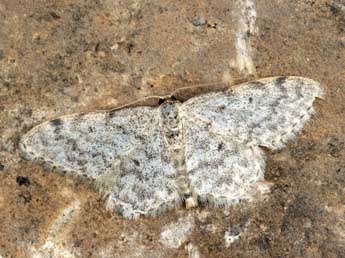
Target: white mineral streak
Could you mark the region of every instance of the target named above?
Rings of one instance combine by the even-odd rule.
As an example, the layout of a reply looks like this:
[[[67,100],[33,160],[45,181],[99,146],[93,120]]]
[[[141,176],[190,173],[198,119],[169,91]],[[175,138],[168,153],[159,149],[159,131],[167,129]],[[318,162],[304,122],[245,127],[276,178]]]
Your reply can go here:
[[[201,258],[199,248],[196,246],[190,243],[186,246],[186,248],[188,252],[188,258]]]
[[[160,242],[167,248],[176,249],[180,247],[181,245],[187,241],[194,227],[194,221],[193,217],[189,216],[187,217],[179,218],[177,222],[174,222],[164,227],[162,232],[161,233]]]
[[[247,75],[255,75],[256,71],[255,66],[253,62],[253,50],[251,46],[251,36],[257,33],[257,28],[255,24],[256,20],[256,9],[254,0],[240,0],[239,4],[241,7],[241,11],[239,15],[238,22],[238,26],[236,36],[236,40],[235,47],[236,45],[237,55],[236,60],[239,71]]]
[[[142,215],[154,216],[179,206],[184,202],[195,205],[201,203],[216,207],[227,207],[242,200],[255,200],[269,190],[269,185],[264,182],[265,162],[265,154],[261,147],[275,150],[283,148],[288,140],[292,140],[314,113],[313,104],[315,98],[324,96],[320,84],[310,79],[299,77],[273,77],[241,84],[226,91],[209,93],[192,98],[183,103],[167,101],[158,107],[139,107],[64,116],[44,123],[34,128],[21,139],[20,148],[24,157],[38,162],[53,170],[86,176],[93,179],[98,185],[99,189],[107,194],[107,208],[116,211],[126,218],[135,219]]]
[[[74,219],[80,209],[81,204],[79,200],[76,200],[69,205],[69,206],[65,208],[51,226],[48,233],[48,236],[43,245],[38,248],[32,247],[30,251],[31,251],[31,258],[44,258],[48,257],[53,258],[76,258],[70,248],[66,247],[64,244],[66,233],[66,227],[68,227],[72,219]]]

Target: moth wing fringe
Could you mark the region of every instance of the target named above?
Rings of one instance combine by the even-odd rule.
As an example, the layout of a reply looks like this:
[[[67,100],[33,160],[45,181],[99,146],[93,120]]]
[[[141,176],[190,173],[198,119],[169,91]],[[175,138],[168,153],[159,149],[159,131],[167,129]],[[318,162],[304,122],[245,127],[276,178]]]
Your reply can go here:
[[[122,206],[133,206],[130,204],[122,201],[113,196],[111,192],[108,192],[106,195],[105,206],[106,210],[113,211],[117,212],[118,213],[124,217],[131,220],[135,220],[137,219],[142,215],[146,217],[156,217],[162,214],[175,209],[181,206],[182,202],[182,199],[178,199],[174,201],[167,202],[160,205],[152,208],[146,211],[138,210],[133,209],[132,207],[128,207],[127,210]]]

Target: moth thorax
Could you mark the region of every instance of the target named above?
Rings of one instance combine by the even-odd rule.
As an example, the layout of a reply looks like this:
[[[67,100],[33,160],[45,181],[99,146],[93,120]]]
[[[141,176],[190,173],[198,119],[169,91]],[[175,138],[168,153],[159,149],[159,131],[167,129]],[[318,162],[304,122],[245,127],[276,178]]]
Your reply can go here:
[[[161,122],[165,137],[168,143],[171,144],[175,145],[180,143],[181,132],[180,127],[180,123],[179,112],[178,107],[179,103],[173,102],[166,102],[161,105],[160,108]]]
[[[180,195],[184,196],[188,196],[187,197],[191,194],[189,181],[186,175],[179,175],[177,178],[177,184],[179,188],[179,191]]]

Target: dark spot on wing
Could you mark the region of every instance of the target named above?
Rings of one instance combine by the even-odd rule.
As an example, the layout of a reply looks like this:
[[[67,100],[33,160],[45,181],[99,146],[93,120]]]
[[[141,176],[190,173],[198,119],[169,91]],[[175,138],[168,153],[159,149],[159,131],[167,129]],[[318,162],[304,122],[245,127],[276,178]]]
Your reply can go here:
[[[283,85],[286,81],[288,78],[289,77],[283,76],[281,77],[279,77],[277,78],[275,83],[277,87],[281,88],[284,87]]]
[[[71,150],[74,151],[78,150],[77,149],[77,142],[73,139],[68,139],[66,143],[67,143],[68,146],[71,146]]]
[[[63,123],[63,121],[62,120],[58,118],[58,119],[51,120],[50,123],[52,126],[57,127],[62,125]]]
[[[259,81],[254,81],[250,83],[251,86],[255,88],[260,88],[264,86],[264,83],[263,83]]]
[[[57,127],[54,131],[54,132],[56,135],[54,139],[56,141],[60,141],[64,140],[64,136],[58,133],[60,133],[60,127]]]
[[[83,167],[84,167],[85,163],[86,165],[88,161],[86,160],[77,160],[77,162],[78,166]]]
[[[138,160],[134,159],[133,160],[134,164],[137,166],[141,165],[140,164],[140,162]]]
[[[218,148],[218,151],[220,151],[224,149],[224,143],[219,143],[218,146],[217,150]]]
[[[71,122],[72,125],[75,126],[79,124],[79,123],[83,121],[84,117],[86,114],[87,113],[81,113],[77,115],[76,115]]]
[[[113,118],[116,114],[117,109],[113,109],[115,110],[110,110],[108,113],[108,117],[111,118]]]
[[[252,103],[253,99],[252,97],[249,97],[249,103]]]
[[[75,118],[75,120],[78,120],[79,121],[83,119],[86,115],[86,113],[82,113],[78,114]]]
[[[225,110],[226,106],[224,105],[222,105],[217,108],[219,112],[220,111],[221,112]]]

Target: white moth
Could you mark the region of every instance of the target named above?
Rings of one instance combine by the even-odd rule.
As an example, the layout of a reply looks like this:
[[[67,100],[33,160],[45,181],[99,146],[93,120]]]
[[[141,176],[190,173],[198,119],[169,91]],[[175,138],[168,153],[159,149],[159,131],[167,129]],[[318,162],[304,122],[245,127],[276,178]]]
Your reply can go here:
[[[147,106],[64,116],[38,125],[21,138],[20,147],[23,157],[47,165],[50,169],[84,175],[95,180],[100,185],[100,189],[108,194],[107,207],[115,210],[127,218],[136,218],[141,215],[156,215],[180,205],[184,200],[187,207],[193,207],[200,203],[207,203],[214,206],[228,206],[241,200],[250,198],[250,194],[258,181],[263,179],[265,168],[265,155],[260,146],[274,150],[282,148],[287,140],[292,139],[314,112],[312,105],[316,97],[321,98],[323,94],[319,84],[313,80],[299,77],[274,77],[242,84],[225,91],[209,93],[192,98],[183,103],[172,101],[165,102],[158,107]]]

